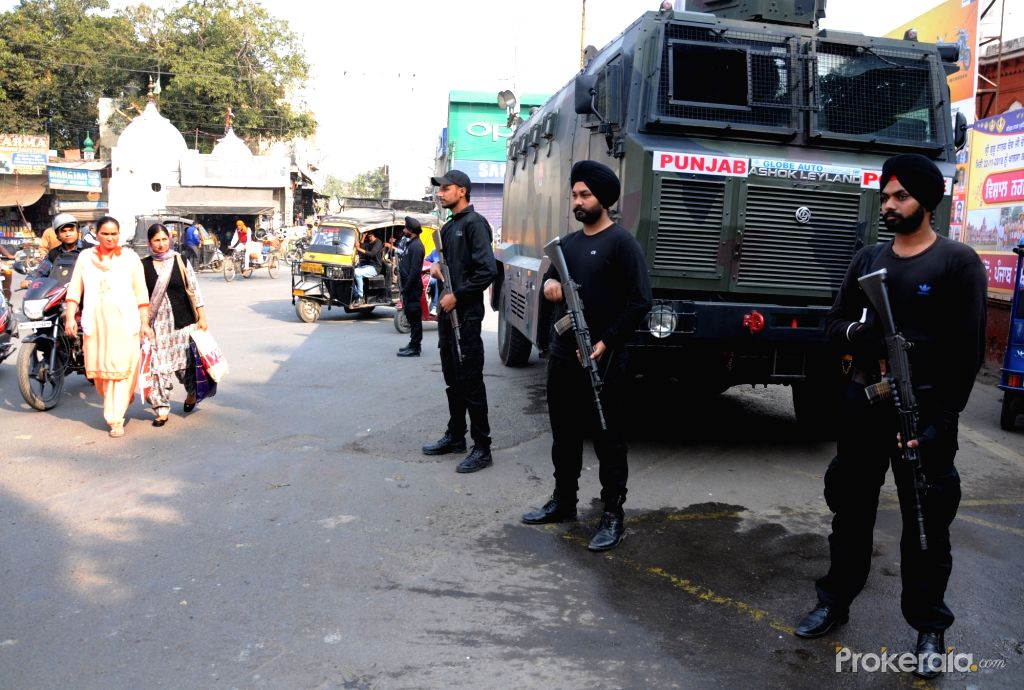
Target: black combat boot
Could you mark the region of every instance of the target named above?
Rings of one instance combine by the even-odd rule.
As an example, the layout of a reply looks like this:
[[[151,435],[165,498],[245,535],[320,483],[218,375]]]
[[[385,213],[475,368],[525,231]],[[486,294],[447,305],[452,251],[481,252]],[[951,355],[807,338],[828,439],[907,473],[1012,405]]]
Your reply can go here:
[[[474,446],[469,454],[456,468],[457,473],[469,473],[476,472],[490,466],[493,461],[489,447],[484,447]]]
[[[521,518],[522,523],[531,525],[554,523],[566,521],[573,521],[577,519],[576,497],[561,496],[555,493],[552,497],[542,508],[523,514]]]
[[[943,670],[945,648],[943,632],[918,632],[916,651],[918,662],[914,675],[924,679],[932,679],[938,676]]]
[[[445,434],[437,441],[422,447],[423,454],[428,455],[440,455],[444,454],[465,452],[466,448],[466,443],[465,438],[455,439],[446,431]]]

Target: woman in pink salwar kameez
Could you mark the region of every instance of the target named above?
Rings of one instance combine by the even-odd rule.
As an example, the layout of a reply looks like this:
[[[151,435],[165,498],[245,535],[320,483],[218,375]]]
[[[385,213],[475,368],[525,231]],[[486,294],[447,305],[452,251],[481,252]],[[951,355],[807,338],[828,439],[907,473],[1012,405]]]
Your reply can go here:
[[[98,246],[81,252],[69,282],[66,303],[65,332],[72,337],[77,333],[76,315],[80,304],[86,375],[93,380],[104,401],[104,416],[113,438],[124,435],[124,416],[131,402],[137,381],[140,358],[140,334],[152,338],[153,334],[148,324],[148,307],[149,297],[141,262],[135,252],[122,250],[119,245],[120,233],[118,221],[108,215],[97,222]]]

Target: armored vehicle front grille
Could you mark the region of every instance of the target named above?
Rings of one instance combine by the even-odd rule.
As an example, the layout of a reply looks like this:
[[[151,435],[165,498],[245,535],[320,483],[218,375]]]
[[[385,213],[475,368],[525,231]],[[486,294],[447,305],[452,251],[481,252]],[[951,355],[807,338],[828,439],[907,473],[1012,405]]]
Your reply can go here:
[[[519,319],[525,319],[527,311],[527,295],[519,291],[516,286],[511,286],[510,293],[509,307],[511,312]]]
[[[747,189],[746,215],[736,285],[746,288],[793,288],[816,291],[837,291],[851,259],[857,239],[859,194],[800,190],[751,185]],[[797,209],[809,210],[810,220],[804,224],[797,220]]]
[[[656,246],[653,265],[653,269],[671,269],[687,271],[712,272],[717,271],[721,238],[725,190],[725,183],[677,179],[662,177],[660,195]]]
[[[886,226],[880,214],[879,215],[877,230],[877,242],[887,242],[893,239],[895,233]]]

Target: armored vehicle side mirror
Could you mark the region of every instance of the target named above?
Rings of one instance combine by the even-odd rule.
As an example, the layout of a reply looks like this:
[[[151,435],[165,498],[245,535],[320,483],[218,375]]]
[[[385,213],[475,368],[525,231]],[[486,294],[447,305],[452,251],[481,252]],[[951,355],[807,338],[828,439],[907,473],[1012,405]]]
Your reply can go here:
[[[575,113],[584,115],[597,114],[594,105],[594,97],[596,93],[597,74],[579,73],[574,82],[574,93]]]
[[[958,150],[962,149],[965,145],[967,141],[967,137],[968,125],[966,117],[962,112],[958,111],[955,116],[954,129],[954,140],[955,148]]]

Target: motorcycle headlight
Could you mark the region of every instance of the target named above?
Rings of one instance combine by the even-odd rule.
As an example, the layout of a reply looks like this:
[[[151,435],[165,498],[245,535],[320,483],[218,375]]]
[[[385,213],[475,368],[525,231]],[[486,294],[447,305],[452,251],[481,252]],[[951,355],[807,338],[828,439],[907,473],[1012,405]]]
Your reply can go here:
[[[675,330],[677,323],[677,316],[671,307],[667,305],[659,305],[654,307],[648,315],[647,320],[648,329],[653,337],[660,338],[665,338],[670,336]]]
[[[22,306],[22,312],[28,319],[37,320],[42,318],[45,306],[49,300],[45,299],[37,299],[35,300],[24,300]]]

